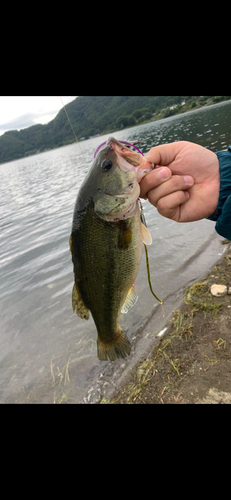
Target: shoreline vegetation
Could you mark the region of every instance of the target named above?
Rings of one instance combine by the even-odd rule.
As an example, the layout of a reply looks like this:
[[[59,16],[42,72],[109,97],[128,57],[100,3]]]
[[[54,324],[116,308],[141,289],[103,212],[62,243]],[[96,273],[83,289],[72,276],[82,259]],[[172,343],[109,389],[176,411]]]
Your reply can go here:
[[[128,128],[192,111],[218,103],[230,100],[231,96],[80,96],[66,106],[67,111],[77,138],[78,142]],[[44,125],[35,125],[25,129],[6,131],[0,138],[0,164],[30,156],[74,143],[75,139],[63,107],[54,119]]]
[[[227,250],[221,259],[205,277],[185,290],[184,299],[181,307],[173,312],[163,337],[145,359],[139,361],[122,386],[115,391],[111,399],[104,397],[98,402],[101,404],[231,404],[231,340],[230,336],[231,320],[231,298],[230,291],[222,296],[213,296],[211,292],[211,285],[216,284],[231,286],[231,243],[227,240],[221,240],[221,244],[227,244]]]

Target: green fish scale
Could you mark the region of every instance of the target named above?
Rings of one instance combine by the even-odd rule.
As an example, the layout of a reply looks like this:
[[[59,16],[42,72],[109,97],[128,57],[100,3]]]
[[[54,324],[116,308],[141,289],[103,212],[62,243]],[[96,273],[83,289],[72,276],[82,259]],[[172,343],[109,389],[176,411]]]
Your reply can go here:
[[[127,294],[137,275],[140,263],[142,250],[140,214],[138,206],[136,215],[130,219],[111,223],[103,220],[95,214],[93,202],[90,202],[83,212],[75,212],[72,236],[72,248],[75,279],[85,305],[91,311],[101,340],[105,342],[112,342],[118,334],[118,322],[122,306],[126,298]]]

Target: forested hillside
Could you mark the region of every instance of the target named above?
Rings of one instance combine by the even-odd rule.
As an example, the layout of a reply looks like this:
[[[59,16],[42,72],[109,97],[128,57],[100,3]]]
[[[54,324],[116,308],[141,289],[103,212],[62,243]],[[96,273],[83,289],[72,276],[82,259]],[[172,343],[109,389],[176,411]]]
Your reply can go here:
[[[191,109],[223,100],[227,100],[231,96],[80,96],[66,106],[66,109],[78,140],[86,139],[92,136],[99,134],[108,133],[141,123],[153,119],[157,119],[164,118]],[[7,132],[0,136],[0,163],[2,163],[64,145],[74,141],[74,136],[64,110],[62,108],[55,118],[46,125],[37,125],[18,131],[16,130]]]

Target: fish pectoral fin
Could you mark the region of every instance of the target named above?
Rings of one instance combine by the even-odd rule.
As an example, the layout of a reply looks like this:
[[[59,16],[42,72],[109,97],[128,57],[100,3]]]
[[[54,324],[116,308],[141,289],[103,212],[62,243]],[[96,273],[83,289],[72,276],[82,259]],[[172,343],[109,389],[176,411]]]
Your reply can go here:
[[[72,296],[72,302],[73,312],[77,311],[76,312],[77,314],[80,318],[88,320],[89,318],[90,312],[85,305],[83,301],[82,297],[76,284],[76,282],[73,287]]]
[[[145,225],[141,222],[141,228],[142,242],[147,245],[151,245],[152,243],[152,238],[151,234]]]
[[[137,301],[138,299],[138,295],[134,286],[133,284],[131,288],[130,288],[125,301],[122,307],[121,312],[121,313],[126,314],[130,309]]]

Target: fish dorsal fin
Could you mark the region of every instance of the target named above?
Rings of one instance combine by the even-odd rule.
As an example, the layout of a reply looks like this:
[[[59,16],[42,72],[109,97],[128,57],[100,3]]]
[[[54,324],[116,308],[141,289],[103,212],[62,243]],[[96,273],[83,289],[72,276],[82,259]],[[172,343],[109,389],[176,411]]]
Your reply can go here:
[[[121,313],[126,314],[130,309],[136,302],[138,299],[138,295],[134,286],[133,284],[131,288],[130,288],[125,301],[121,310]]]
[[[142,242],[147,245],[151,245],[152,243],[152,238],[151,234],[145,225],[141,222],[141,228]]]

